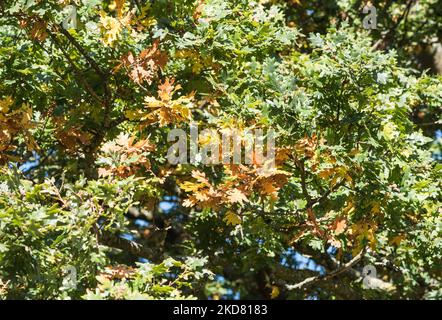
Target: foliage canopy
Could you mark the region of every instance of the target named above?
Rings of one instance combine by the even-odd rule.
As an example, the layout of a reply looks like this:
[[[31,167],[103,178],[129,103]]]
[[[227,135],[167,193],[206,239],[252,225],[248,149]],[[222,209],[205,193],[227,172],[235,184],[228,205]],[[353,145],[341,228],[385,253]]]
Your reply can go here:
[[[442,165],[434,159],[442,144],[431,137],[441,124],[442,77],[422,70],[421,54],[442,37],[441,1],[377,1],[378,29],[367,31],[362,26],[364,2],[351,0],[333,1],[166,0],[150,1],[47,0],[5,0],[0,5],[0,299],[99,299],[254,298],[277,299],[442,298],[442,230],[441,187]],[[170,164],[165,157],[171,144],[166,138],[171,129],[182,128],[188,133],[191,122],[221,133],[250,128],[276,131],[276,170],[263,171],[259,163],[236,165]],[[378,275],[370,287],[364,286],[364,267],[374,265]],[[66,285],[66,266],[76,267],[76,286]],[[63,25],[74,4],[77,25]],[[202,147],[209,141],[198,140]]]

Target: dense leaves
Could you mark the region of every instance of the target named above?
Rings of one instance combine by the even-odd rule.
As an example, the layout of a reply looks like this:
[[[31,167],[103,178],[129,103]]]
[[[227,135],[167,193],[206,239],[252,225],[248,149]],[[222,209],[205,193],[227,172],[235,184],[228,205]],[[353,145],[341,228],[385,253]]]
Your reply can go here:
[[[377,30],[365,30],[362,25],[364,3],[357,1],[319,1],[177,0],[173,1],[17,0],[0,3],[0,271],[0,299],[118,299],[251,298],[277,299],[441,298],[442,258],[441,164],[436,161],[442,143],[432,137],[441,124],[442,77],[424,71],[420,54],[441,40],[440,1],[401,2],[381,1],[375,4],[379,15]],[[275,131],[275,166],[271,166],[255,151],[248,161],[204,164],[205,150],[215,150],[224,136],[237,139],[239,146],[247,147],[247,130]],[[167,159],[170,131],[181,128],[190,142],[185,149],[198,147],[195,160],[173,165]],[[367,286],[363,267],[375,266],[376,278]],[[192,131],[195,125],[206,132],[192,142]],[[73,286],[66,270],[74,267],[76,277]],[[76,23],[66,25],[67,16]]]

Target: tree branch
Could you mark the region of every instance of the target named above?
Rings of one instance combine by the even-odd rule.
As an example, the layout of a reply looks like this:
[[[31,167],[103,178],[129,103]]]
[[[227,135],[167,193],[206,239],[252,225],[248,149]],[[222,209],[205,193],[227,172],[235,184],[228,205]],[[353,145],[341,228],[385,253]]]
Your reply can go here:
[[[78,67],[76,66],[74,61],[70,58],[68,54],[63,48],[63,47],[58,41],[54,34],[48,29],[47,28],[47,32],[57,47],[59,48],[63,55],[68,61],[74,70],[73,70],[76,75],[79,82],[83,84],[85,88],[97,102],[102,103],[103,103],[103,101],[93,89],[91,85],[87,82],[81,74],[81,73]],[[40,45],[40,47],[44,49],[45,48]]]
[[[372,47],[373,50],[384,49],[387,43],[387,40],[391,37],[393,33],[397,28],[399,26],[403,19],[407,17],[410,10],[413,4],[414,0],[409,0],[406,5],[406,7],[403,13],[402,14],[391,28],[386,32],[384,36],[375,43]]]
[[[365,249],[366,248],[362,249],[358,255],[357,255],[351,260],[340,268],[325,275],[321,275],[308,278],[304,280],[303,281],[293,285],[287,285],[287,289],[289,290],[300,289],[304,287],[309,286],[320,281],[328,280],[345,272],[351,268],[360,261],[363,257],[365,253]]]
[[[62,27],[58,25],[58,30],[68,39],[70,43],[72,43],[74,46],[87,61],[91,66],[103,79],[107,79],[108,75],[104,72],[103,71],[96,61],[91,58],[86,51],[76,40],[71,34]]]
[[[163,256],[151,248],[140,244],[134,241],[131,241],[120,237],[119,235],[104,231],[100,231],[98,235],[98,242],[109,247],[116,248],[124,251],[134,255],[138,257],[145,258],[151,261],[156,262],[160,262]]]

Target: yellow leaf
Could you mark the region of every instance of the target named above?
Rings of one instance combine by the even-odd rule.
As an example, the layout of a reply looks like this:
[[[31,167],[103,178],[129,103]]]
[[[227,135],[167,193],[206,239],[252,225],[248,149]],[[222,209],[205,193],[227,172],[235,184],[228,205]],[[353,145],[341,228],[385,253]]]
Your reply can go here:
[[[199,189],[204,186],[200,183],[196,183],[188,181],[186,181],[180,184],[179,185],[180,188],[187,192],[195,192],[199,190]]]
[[[396,125],[390,122],[388,122],[383,126],[382,133],[383,135],[386,140],[392,140],[396,138],[399,134],[399,132],[395,129],[397,129]]]
[[[347,206],[343,209],[343,213],[349,215],[351,215],[355,210],[354,204],[352,200],[350,200],[349,202],[348,200]]]
[[[159,86],[158,95],[160,100],[149,96],[144,99],[147,107],[155,109],[147,115],[148,122],[151,123],[159,122],[160,126],[164,126],[171,123],[187,121],[191,120],[192,114],[190,108],[193,108],[194,93],[188,94],[190,95],[180,97],[176,100],[173,100],[174,93],[182,87],[178,85],[173,86],[174,80],[165,79],[167,80]]]
[[[398,235],[396,236],[389,241],[390,244],[393,245],[399,246],[403,239],[404,241],[405,237],[404,235]]]
[[[118,17],[122,17],[124,12],[125,2],[125,0],[116,0],[115,3],[115,8],[117,12],[118,16]]]
[[[272,286],[271,297],[271,299],[274,299],[278,297],[280,293],[280,291],[278,287],[276,286]]]
[[[372,206],[371,213],[376,215],[380,213],[380,204],[377,202],[373,201],[372,204]]]
[[[224,221],[225,221],[227,225],[233,225],[233,226],[241,224],[242,221],[240,216],[235,213],[232,211],[228,211],[225,216]]]
[[[1,100],[0,101],[0,112],[5,114],[9,112],[10,105],[11,107],[13,103],[13,100],[11,96],[8,96]]]
[[[107,15],[104,11],[100,11],[100,26],[102,34],[102,41],[105,45],[112,46],[113,44],[118,38],[122,30],[122,28],[128,26],[130,22],[130,14],[123,18],[119,17],[118,19]]]

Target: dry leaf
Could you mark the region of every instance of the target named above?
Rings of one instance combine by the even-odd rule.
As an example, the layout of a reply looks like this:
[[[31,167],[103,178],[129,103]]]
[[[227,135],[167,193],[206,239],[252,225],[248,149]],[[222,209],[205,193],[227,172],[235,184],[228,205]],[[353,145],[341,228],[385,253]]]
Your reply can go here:
[[[240,190],[235,188],[235,189],[232,190],[228,192],[228,199],[230,203],[236,203],[243,204],[244,202],[248,202],[248,200],[246,196]]]

